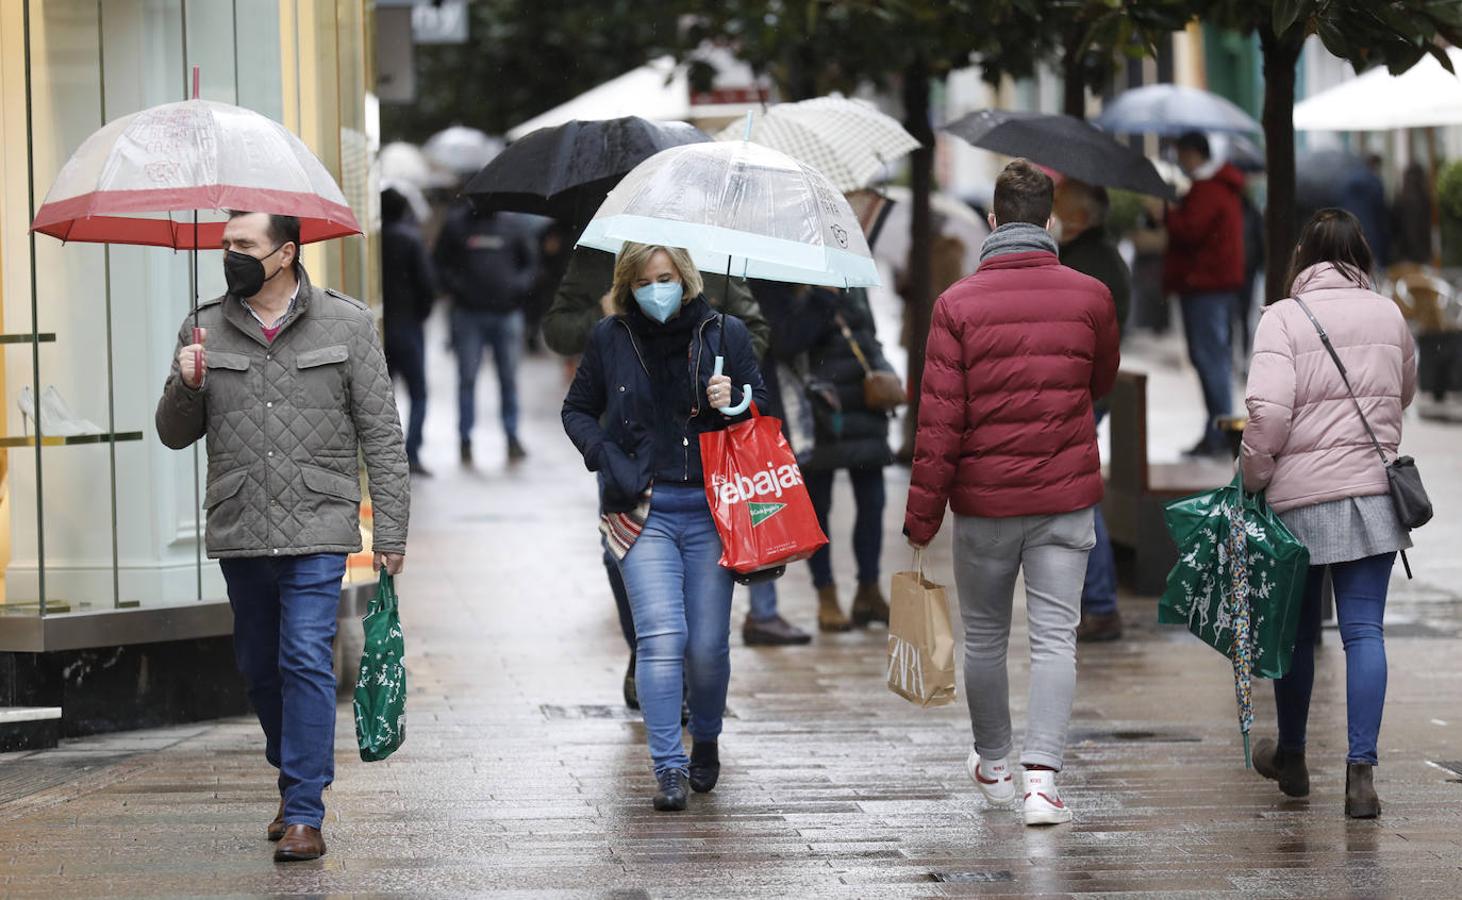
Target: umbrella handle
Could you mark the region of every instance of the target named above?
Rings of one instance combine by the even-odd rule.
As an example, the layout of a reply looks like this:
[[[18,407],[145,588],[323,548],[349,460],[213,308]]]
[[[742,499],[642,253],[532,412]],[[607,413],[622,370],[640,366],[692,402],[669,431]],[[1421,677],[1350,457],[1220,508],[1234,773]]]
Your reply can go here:
[[[202,388],[204,377],[204,372],[202,364],[202,351],[194,351],[195,372],[198,377],[198,386]],[[195,325],[192,334],[192,339],[194,344],[203,344],[203,338],[202,329]]]
[[[734,417],[747,411],[752,403],[752,386],[748,384],[743,384],[743,397],[740,403],[720,410],[726,417]],[[719,376],[723,374],[724,364],[724,356],[717,356],[715,360],[714,375]]]

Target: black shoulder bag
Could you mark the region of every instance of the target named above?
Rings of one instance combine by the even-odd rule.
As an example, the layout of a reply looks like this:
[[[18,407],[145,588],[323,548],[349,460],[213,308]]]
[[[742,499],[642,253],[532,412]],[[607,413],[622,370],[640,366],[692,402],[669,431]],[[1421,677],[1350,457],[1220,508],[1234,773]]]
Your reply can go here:
[[[1391,498],[1400,523],[1410,531],[1428,523],[1433,518],[1433,508],[1423,485],[1414,459],[1409,456],[1397,456],[1389,462],[1366,417],[1348,378],[1348,372],[1333,346],[1326,331],[1305,303],[1296,296],[1296,302],[1315,327],[1325,348],[1337,367],[1364,426],[1386,470]],[[1401,555],[1408,579],[1412,573],[1404,550]]]

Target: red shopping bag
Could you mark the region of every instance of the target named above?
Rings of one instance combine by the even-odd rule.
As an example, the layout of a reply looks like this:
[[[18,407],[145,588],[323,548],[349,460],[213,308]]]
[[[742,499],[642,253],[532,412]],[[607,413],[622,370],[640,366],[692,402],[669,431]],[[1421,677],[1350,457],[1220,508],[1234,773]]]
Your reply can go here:
[[[828,542],[818,522],[795,457],[783,435],[781,420],[761,415],[753,404],[751,419],[722,430],[699,435],[708,501],[723,544],[720,565],[743,575],[806,559]]]

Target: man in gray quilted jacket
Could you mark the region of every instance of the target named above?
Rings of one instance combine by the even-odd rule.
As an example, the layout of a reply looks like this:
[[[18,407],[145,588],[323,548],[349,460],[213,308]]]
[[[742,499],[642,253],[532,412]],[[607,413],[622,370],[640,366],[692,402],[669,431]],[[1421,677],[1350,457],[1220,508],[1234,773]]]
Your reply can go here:
[[[180,450],[207,436],[206,547],[209,557],[219,559],[233,612],[236,659],[266,738],[266,759],[279,770],[280,808],[266,834],[277,843],[275,861],[314,859],[324,854],[322,790],[332,781],[336,685],[332,667],[332,645],[347,554],[359,551],[360,455],[364,457],[374,514],[373,545],[375,568],[398,574],[404,562],[409,504],[408,467],[393,391],[372,316],[364,305],[332,290],[314,287],[299,262],[300,222],[289,216],[234,211],[222,234],[228,294],[200,305],[196,341],[191,316],[180,331],[177,353],[155,417],[162,443]]]

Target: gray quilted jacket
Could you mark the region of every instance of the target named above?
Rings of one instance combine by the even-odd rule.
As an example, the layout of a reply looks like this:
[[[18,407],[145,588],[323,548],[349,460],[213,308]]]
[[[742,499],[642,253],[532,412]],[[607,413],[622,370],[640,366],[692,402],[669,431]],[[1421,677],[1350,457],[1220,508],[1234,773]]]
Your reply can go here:
[[[301,283],[296,302],[271,346],[260,325],[241,300],[227,296],[203,303],[198,323],[206,329],[206,376],[201,390],[190,389],[181,379],[176,357],[155,416],[161,442],[180,450],[207,435],[206,548],[211,558],[359,552],[360,454],[363,450],[374,514],[373,551],[405,553],[409,507],[408,467],[393,390],[371,314],[363,304],[331,290],[312,287],[302,266],[297,268]],[[180,330],[178,349],[191,342],[191,316]]]

